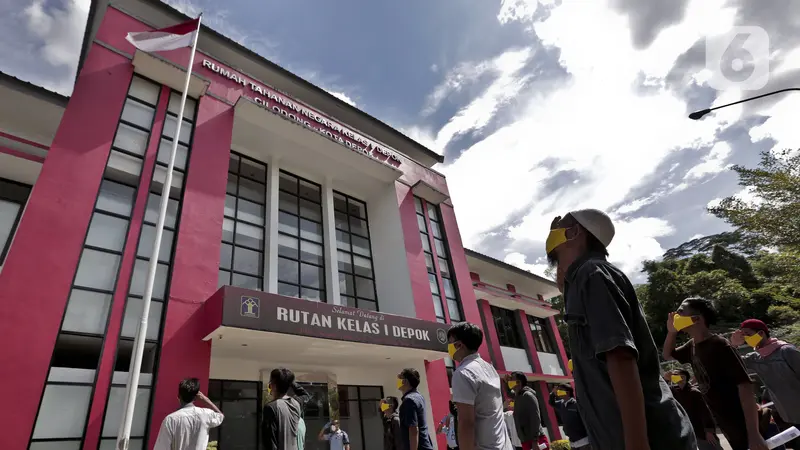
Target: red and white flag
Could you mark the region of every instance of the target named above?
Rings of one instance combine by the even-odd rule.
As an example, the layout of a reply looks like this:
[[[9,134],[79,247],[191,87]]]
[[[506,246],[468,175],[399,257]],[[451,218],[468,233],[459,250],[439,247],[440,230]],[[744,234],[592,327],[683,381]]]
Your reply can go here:
[[[137,48],[143,51],[150,52],[172,50],[185,47],[191,47],[194,39],[199,29],[199,18],[184,23],[153,31],[137,32],[128,33],[126,40]]]

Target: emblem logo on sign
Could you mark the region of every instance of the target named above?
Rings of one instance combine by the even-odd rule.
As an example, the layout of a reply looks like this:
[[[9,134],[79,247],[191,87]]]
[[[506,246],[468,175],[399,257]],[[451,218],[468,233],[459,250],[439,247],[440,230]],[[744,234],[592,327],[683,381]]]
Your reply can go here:
[[[259,318],[260,308],[260,299],[256,297],[242,296],[241,299],[241,305],[240,312],[241,316],[253,318]]]
[[[440,343],[445,344],[447,341],[447,334],[445,330],[441,329],[437,329],[437,338]]]

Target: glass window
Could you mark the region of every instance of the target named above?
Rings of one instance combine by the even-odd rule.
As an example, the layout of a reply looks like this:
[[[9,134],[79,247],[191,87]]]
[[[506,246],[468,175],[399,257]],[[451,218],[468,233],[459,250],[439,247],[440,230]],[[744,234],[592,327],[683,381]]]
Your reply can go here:
[[[279,294],[302,298],[308,300],[326,302],[326,288],[321,197],[321,189],[319,185],[281,171],[279,182],[279,204],[278,231],[279,249],[278,268]]]
[[[62,331],[69,331],[100,335],[104,335],[108,314],[110,309],[112,296],[110,294],[87,291],[75,288],[71,291],[62,325]]]
[[[25,185],[11,181],[0,179],[0,265],[2,265],[6,254],[9,248],[26,203],[32,186]]]
[[[143,299],[136,297],[130,297],[126,303],[121,333],[122,337],[134,338],[139,327],[143,308]],[[158,339],[159,327],[163,306],[162,302],[155,300],[151,300],[150,308],[148,316],[148,326],[146,334],[146,339],[154,341]]]
[[[90,223],[85,245],[110,251],[121,252],[123,249],[128,228],[128,220],[122,219],[108,215],[99,212],[95,212]]]
[[[91,399],[92,385],[64,385],[48,384],[45,389],[35,427],[32,439],[81,438],[86,420]]]
[[[458,322],[464,320],[462,309],[453,274],[447,243],[442,232],[441,215],[438,206],[429,203],[418,197],[414,197],[417,219],[426,265],[429,275],[437,320],[445,324],[445,306],[442,301],[446,302],[448,315],[451,322]],[[440,296],[444,293],[444,299]]]
[[[148,131],[152,125],[152,123],[155,112],[154,108],[132,98],[128,98],[124,106],[121,120],[127,123]]]
[[[225,415],[225,419],[220,426],[209,430],[209,441],[217,441],[217,447],[223,449],[241,449],[260,448],[260,430],[258,425],[261,419],[261,399],[262,391],[261,382],[217,380],[209,380],[209,387],[208,396],[221,410]],[[314,440],[308,440],[307,449],[316,439],[317,430],[313,430]],[[308,421],[310,408],[306,407],[305,415]],[[308,434],[310,428],[307,423],[306,429]]]
[[[377,310],[377,296],[373,268],[371,245],[369,237],[367,213],[365,203],[342,193],[334,192],[334,211],[336,219],[337,254],[339,273],[340,294],[342,298],[342,303],[349,306],[372,310]]]
[[[230,285],[257,290],[263,290],[264,264],[264,245],[266,230],[265,222],[266,208],[266,165],[231,151],[228,178],[227,193],[224,211],[223,232],[220,254],[220,285]],[[279,254],[285,247],[285,242],[279,241]]]
[[[122,409],[124,405],[126,389],[126,386],[112,386],[110,390],[102,433],[102,437],[116,437],[118,432],[123,413]],[[131,437],[143,437],[147,420],[147,415],[150,398],[151,389],[148,387],[139,386],[136,393],[136,398],[131,429]]]
[[[135,193],[135,188],[108,180],[103,180],[102,182],[95,209],[106,212],[128,217],[130,217],[132,211]]]
[[[90,288],[111,292],[113,291],[116,281],[120,259],[119,255],[91,249],[84,249],[78,265],[77,273],[75,279],[75,285]]]
[[[491,311],[498,337],[498,342],[503,346],[524,349],[522,333],[518,325],[518,313],[507,309],[491,306]]]
[[[537,351],[548,353],[557,353],[554,339],[550,330],[548,319],[540,318],[528,315],[528,320],[529,324]]]

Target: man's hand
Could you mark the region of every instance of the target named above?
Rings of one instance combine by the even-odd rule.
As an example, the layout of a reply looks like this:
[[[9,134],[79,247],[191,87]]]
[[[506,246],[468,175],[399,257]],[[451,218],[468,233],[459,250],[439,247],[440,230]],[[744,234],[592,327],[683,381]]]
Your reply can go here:
[[[739,347],[744,345],[745,343],[744,336],[741,330],[736,330],[731,336],[730,340],[731,344],[735,347]]]
[[[674,325],[674,317],[676,314],[676,312],[670,312],[668,315],[667,325],[667,329],[669,333],[676,333],[678,332]]]
[[[769,448],[766,443],[766,442],[760,434],[749,437],[749,450],[768,450]]]

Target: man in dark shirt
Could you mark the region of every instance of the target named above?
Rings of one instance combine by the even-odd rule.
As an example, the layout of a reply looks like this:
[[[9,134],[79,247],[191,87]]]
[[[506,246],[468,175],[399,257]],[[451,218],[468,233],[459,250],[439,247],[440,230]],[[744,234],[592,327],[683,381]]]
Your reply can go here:
[[[563,275],[565,306],[578,403],[592,447],[596,450],[696,450],[697,444],[689,419],[672,395],[668,385],[661,376],[657,350],[632,284],[622,272],[607,261],[607,248],[614,235],[614,226],[607,215],[596,209],[574,211],[553,221],[546,248],[549,260]]]
[[[397,387],[403,394],[399,412],[400,428],[403,450],[433,450],[432,442],[429,435],[426,421],[425,402],[424,398],[417,390],[420,380],[420,374],[415,368],[405,368],[397,377]]]
[[[563,426],[565,432],[570,442],[570,448],[576,450],[592,450],[582,418],[580,416],[578,404],[574,396],[574,392],[572,386],[565,384],[557,386],[551,392],[549,398],[549,403],[554,409]]]
[[[384,450],[399,450],[403,449],[403,445],[401,435],[401,431],[399,415],[399,401],[395,396],[390,396],[383,399],[381,402],[380,408],[383,414],[384,436]]]
[[[271,371],[268,387],[272,400],[263,407],[262,436],[263,447],[267,450],[298,450],[298,428],[301,415],[301,406],[298,400],[288,395],[292,387],[296,386],[293,372],[285,368],[278,368]],[[304,393],[294,392],[300,396]]]
[[[686,411],[689,417],[698,441],[699,450],[715,450],[718,446],[718,442],[716,434],[716,426],[710,412],[700,391],[689,383],[690,375],[686,369],[678,369],[667,374],[670,380],[673,384],[672,390],[673,394],[676,399]]]
[[[539,438],[542,434],[541,417],[538,400],[535,391],[528,386],[528,380],[524,373],[516,371],[511,374],[507,374],[503,379],[504,383],[507,388],[507,394],[514,402],[513,415],[516,431],[522,445],[523,450],[531,450],[536,445],[538,445]]]
[[[667,322],[668,334],[663,347],[663,358],[675,360],[683,364],[691,363],[698,386],[719,427],[725,435],[733,450],[767,450],[767,446],[758,429],[758,409],[752,384],[739,354],[726,339],[711,333],[708,327],[716,322],[716,312],[711,302],[701,298],[690,298],[683,301],[677,311],[669,314]],[[678,330],[686,332],[692,339],[681,347],[675,348]]]

